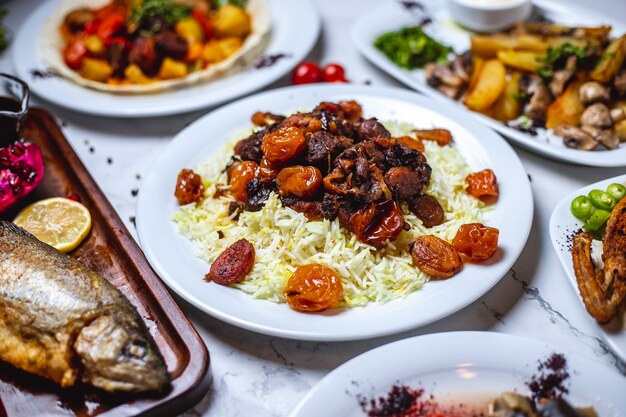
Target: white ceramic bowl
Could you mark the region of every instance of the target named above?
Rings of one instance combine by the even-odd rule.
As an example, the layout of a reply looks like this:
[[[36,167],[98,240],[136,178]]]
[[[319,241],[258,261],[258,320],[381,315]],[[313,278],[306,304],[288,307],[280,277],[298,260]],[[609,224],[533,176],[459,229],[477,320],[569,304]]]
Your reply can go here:
[[[453,18],[460,24],[469,29],[480,32],[492,32],[504,29],[514,24],[515,22],[527,19],[531,12],[532,8],[532,4],[530,0],[448,0],[448,7]]]

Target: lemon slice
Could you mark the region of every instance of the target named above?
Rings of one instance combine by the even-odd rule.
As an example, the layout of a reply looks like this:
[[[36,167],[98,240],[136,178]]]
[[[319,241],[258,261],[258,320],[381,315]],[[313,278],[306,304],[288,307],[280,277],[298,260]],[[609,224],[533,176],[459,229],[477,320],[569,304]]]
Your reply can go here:
[[[71,199],[60,197],[54,197],[38,201],[25,207],[15,218],[14,223],[28,231],[40,240],[52,246],[62,252],[69,252],[78,246],[88,234],[91,228],[91,218],[89,210],[82,204]]]

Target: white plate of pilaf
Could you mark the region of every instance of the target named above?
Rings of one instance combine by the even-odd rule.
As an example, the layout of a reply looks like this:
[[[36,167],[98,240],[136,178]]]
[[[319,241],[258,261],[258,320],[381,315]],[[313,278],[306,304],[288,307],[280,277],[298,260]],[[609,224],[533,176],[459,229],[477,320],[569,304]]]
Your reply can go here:
[[[404,90],[331,84],[279,89],[240,100],[204,116],[179,134],[158,159],[143,183],[137,209],[137,228],[142,247],[152,266],[173,291],[208,314],[237,326],[259,332],[294,339],[328,341],[360,339],[391,334],[424,325],[449,315],[479,298],[502,278],[522,251],[532,223],[533,205],[529,181],[518,157],[502,138],[461,111]],[[395,137],[416,129],[444,128],[452,132],[453,142],[445,146],[425,142],[425,156],[433,172],[426,192],[438,199],[445,210],[445,222],[426,230],[417,218],[405,212],[405,220],[411,227],[380,249],[362,243],[335,220],[310,221],[302,214],[283,206],[276,195],[271,195],[259,212],[243,212],[235,221],[228,213],[228,198],[215,191],[226,181],[224,171],[237,140],[248,136],[253,128],[249,118],[257,111],[288,115],[301,111],[310,111],[321,102],[336,102],[352,99],[361,105],[364,118],[376,117]],[[450,241],[461,224],[476,222],[499,229],[498,251],[489,260],[479,263],[466,262],[459,273],[447,280],[433,280],[412,264],[408,248],[412,240],[423,234],[433,234]],[[337,271],[343,284],[343,297],[338,307],[316,313],[304,313],[293,310],[284,302],[283,290],[290,275],[299,265],[318,262]],[[212,262],[230,245],[243,237],[254,245],[256,255],[253,269],[242,282],[228,287],[204,280]],[[485,205],[466,193],[466,175],[485,169],[492,169],[498,178],[499,198],[495,204]],[[181,206],[174,197],[177,176],[184,167],[201,175],[205,189],[204,200]]]

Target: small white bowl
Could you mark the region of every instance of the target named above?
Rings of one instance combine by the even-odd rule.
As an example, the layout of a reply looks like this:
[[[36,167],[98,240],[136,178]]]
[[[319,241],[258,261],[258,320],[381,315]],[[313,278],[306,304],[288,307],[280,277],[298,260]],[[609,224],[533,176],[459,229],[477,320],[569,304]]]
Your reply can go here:
[[[449,11],[454,19],[463,26],[471,30],[481,32],[493,32],[505,29],[511,26],[518,21],[522,21],[528,18],[532,10],[532,4],[530,0],[448,0]]]

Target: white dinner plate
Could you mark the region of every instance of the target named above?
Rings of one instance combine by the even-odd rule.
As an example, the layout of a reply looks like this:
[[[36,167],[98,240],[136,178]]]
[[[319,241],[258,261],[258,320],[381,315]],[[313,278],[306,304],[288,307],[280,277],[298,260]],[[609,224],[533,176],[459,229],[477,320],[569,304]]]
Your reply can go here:
[[[41,30],[47,17],[52,13],[58,3],[57,1],[49,1],[38,6],[20,28],[13,45],[13,62],[17,75],[29,84],[30,90],[38,96],[53,103],[78,112],[110,117],[147,117],[177,114],[217,105],[257,90],[277,80],[292,70],[312,49],[318,37],[321,25],[319,13],[309,0],[267,0],[270,17],[270,40],[262,55],[266,56],[285,54],[284,58],[279,59],[272,65],[262,68],[253,67],[237,73],[213,80],[163,92],[146,94],[113,94],[86,88],[61,77],[40,78],[33,74],[33,70],[46,70],[46,64],[41,51]]]
[[[352,39],[358,50],[372,63],[406,85],[429,96],[447,103],[452,103],[475,117],[481,122],[501,133],[518,145],[537,153],[553,159],[584,165],[605,167],[622,166],[626,165],[626,145],[622,144],[618,149],[610,151],[583,151],[566,147],[561,138],[553,134],[548,135],[541,133],[536,137],[508,127],[500,122],[468,109],[461,103],[445,96],[426,82],[423,70],[406,70],[396,65],[373,45],[374,40],[383,33],[419,24],[422,14],[418,15],[415,9],[409,10],[397,1],[390,1],[365,14],[355,22],[352,28]],[[460,53],[469,49],[471,33],[454,23],[442,1],[427,3],[426,15],[432,18],[432,23],[425,27],[426,32],[438,40],[453,47],[456,53]],[[626,24],[584,9],[577,8],[572,5],[543,0],[534,0],[535,5],[549,18],[558,23],[576,25],[589,25],[612,24],[615,36],[626,32]]]
[[[450,332],[427,335],[406,339],[385,345],[362,354],[342,365],[323,378],[303,399],[291,413],[289,417],[366,417],[359,404],[359,398],[376,399],[387,394],[393,385],[405,385],[415,389],[424,388],[426,395],[433,393],[436,400],[447,400],[454,403],[493,398],[505,391],[515,390],[524,395],[531,394],[525,383],[538,373],[538,361],[544,361],[554,353],[563,354],[566,360],[569,377],[565,384],[569,391],[564,397],[574,406],[593,406],[600,417],[613,417],[626,416],[626,399],[624,395],[624,377],[606,367],[568,349],[513,335],[487,332]]]
[[[622,175],[586,186],[566,196],[555,208],[550,219],[550,234],[552,243],[560,262],[564,269],[571,284],[578,294],[578,288],[571,255],[571,246],[572,234],[581,228],[583,223],[574,217],[570,211],[570,206],[573,199],[580,195],[586,195],[593,189],[598,189],[605,190],[608,185],[615,183],[626,184],[626,175]],[[600,325],[588,314],[589,320],[595,322],[604,338],[613,351],[624,361],[626,361],[626,308],[622,308],[621,320],[617,319],[606,325]]]
[[[348,340],[385,335],[420,326],[449,315],[477,299],[498,282],[518,257],[526,241],[532,221],[533,207],[531,190],[528,178],[517,156],[506,142],[492,131],[476,122],[472,117],[449,106],[406,90],[349,85],[327,84],[285,88],[263,93],[232,103],[204,116],[177,135],[156,161],[142,184],[137,209],[137,229],[142,248],[154,269],[175,292],[205,312],[237,326],[268,334],[305,340]],[[500,229],[499,258],[482,265],[467,263],[462,272],[451,279],[431,282],[405,298],[386,303],[317,314],[305,314],[294,311],[286,305],[257,299],[235,288],[207,284],[202,279],[209,269],[209,264],[193,255],[197,251],[193,243],[179,233],[171,218],[178,209],[178,204],[173,195],[177,176],[182,168],[193,168],[213,155],[224,141],[231,140],[250,126],[250,116],[258,110],[289,114],[301,109],[312,109],[322,101],[333,101],[354,99],[362,105],[365,116],[410,123],[419,127],[443,127],[452,131],[457,148],[462,152],[473,170],[493,169],[497,176],[500,188],[499,200],[488,213],[487,224]]]

